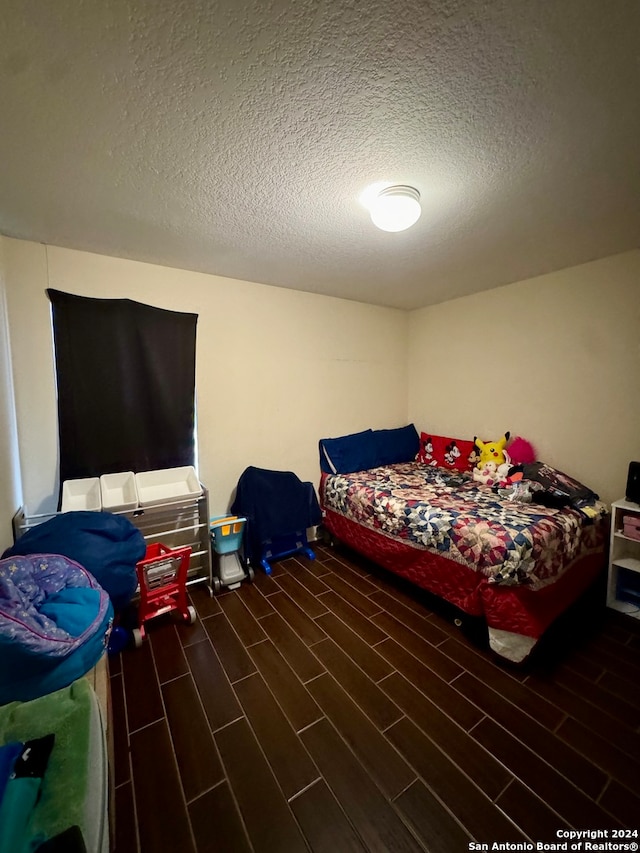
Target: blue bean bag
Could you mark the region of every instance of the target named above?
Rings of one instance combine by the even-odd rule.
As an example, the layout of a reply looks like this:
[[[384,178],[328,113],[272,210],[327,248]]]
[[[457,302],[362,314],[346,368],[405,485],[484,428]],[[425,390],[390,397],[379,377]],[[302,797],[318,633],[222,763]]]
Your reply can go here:
[[[0,560],[0,705],[13,701],[28,701],[66,686],[89,671],[104,653],[113,619],[113,607],[107,594],[88,571],[76,562],[57,554],[35,554]]]
[[[137,588],[136,563],[145,557],[146,545],[143,535],[126,517],[108,512],[73,511],[59,514],[49,520],[30,529],[2,554],[3,558],[19,555],[46,554],[61,554],[77,562],[87,569],[109,595],[116,611],[126,607]]]

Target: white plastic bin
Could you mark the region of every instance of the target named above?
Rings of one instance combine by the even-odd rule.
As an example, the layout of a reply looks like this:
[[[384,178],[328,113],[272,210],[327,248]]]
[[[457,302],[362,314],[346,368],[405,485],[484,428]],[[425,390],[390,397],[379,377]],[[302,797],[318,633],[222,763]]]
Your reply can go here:
[[[61,512],[89,510],[92,511],[100,511],[102,507],[100,485],[100,481],[98,477],[69,480],[63,482]]]
[[[102,506],[103,510],[114,512],[136,509],[138,505],[138,498],[134,472],[118,472],[100,476],[100,483]]]
[[[151,506],[157,504],[167,503],[182,499],[196,498],[202,495],[202,490],[194,466],[185,466],[176,468],[155,470],[140,473],[136,473],[135,477],[139,503],[141,507]]]

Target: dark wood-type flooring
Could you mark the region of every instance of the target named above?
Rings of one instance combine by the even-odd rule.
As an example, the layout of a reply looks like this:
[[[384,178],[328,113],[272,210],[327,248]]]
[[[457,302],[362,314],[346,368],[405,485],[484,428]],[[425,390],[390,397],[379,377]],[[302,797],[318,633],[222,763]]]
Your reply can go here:
[[[557,830],[633,828],[640,824],[640,690],[640,623],[585,600],[562,619],[530,662],[519,669],[499,662],[443,617],[434,603],[352,553],[319,546],[316,561],[292,558],[275,565],[272,577],[259,573],[254,582],[210,600],[203,586],[190,588],[200,619],[191,627],[166,618],[149,624],[149,638],[140,650],[128,650],[110,661],[115,759],[116,853],[275,851],[427,851],[446,853],[469,850],[469,842],[558,841]]]

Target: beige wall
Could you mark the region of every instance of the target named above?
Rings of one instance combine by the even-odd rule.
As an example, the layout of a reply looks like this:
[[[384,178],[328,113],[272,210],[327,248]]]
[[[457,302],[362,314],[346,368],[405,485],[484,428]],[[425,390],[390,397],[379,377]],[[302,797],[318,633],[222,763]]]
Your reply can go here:
[[[640,290],[640,252],[631,252],[407,314],[394,310],[0,237],[0,286],[6,290],[24,501],[30,513],[53,509],[57,492],[57,425],[49,304],[44,292],[47,286],[94,297],[127,297],[165,308],[198,313],[197,378],[200,476],[210,489],[212,514],[225,511],[238,476],[247,465],[290,470],[318,483],[317,442],[320,437],[414,421],[418,429],[464,437],[498,437],[506,428],[533,441],[540,457],[591,485],[607,502],[623,495],[629,459],[640,459]],[[8,519],[21,499],[16,460],[7,328],[0,299],[0,518]],[[10,529],[0,524],[0,546]]]
[[[53,509],[57,495],[57,422],[49,304],[44,291],[48,287],[94,297],[126,297],[168,309],[197,313],[197,391],[200,477],[210,490],[212,514],[225,511],[237,479],[247,465],[295,471],[301,478],[319,482],[317,444],[319,437],[337,435],[369,427],[391,427],[406,423],[406,348],[408,317],[405,312],[304,293],[5,238],[8,304],[24,497],[29,513]]]
[[[6,303],[5,260],[4,256],[5,238],[0,236],[0,553],[13,542],[11,527],[11,519],[21,503],[21,499],[18,452],[9,345],[9,334]]]
[[[624,495],[629,460],[640,459],[640,251],[633,251],[424,309],[410,314],[409,351],[409,417],[419,429],[462,438],[497,438],[507,430],[530,439],[538,451],[538,457],[586,483],[609,502]]]

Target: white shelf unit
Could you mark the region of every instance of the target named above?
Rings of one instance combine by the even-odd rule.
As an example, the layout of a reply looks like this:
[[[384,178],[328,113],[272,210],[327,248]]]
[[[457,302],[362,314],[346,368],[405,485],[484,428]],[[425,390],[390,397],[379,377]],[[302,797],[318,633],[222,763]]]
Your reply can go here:
[[[116,512],[117,515],[124,515],[139,529],[147,543],[161,543],[170,548],[191,545],[192,551],[189,565],[187,585],[206,582],[210,589],[212,584],[212,562],[209,532],[208,490],[203,486],[201,495],[147,507]],[[13,533],[16,540],[29,529],[52,518],[56,513],[29,516],[25,514],[24,509],[20,509],[13,519]]]
[[[640,505],[626,500],[618,500],[612,504],[610,544],[607,590],[607,606],[640,620],[640,540],[624,535],[624,516],[632,516],[640,520]],[[624,589],[625,579],[633,585],[631,591]]]

